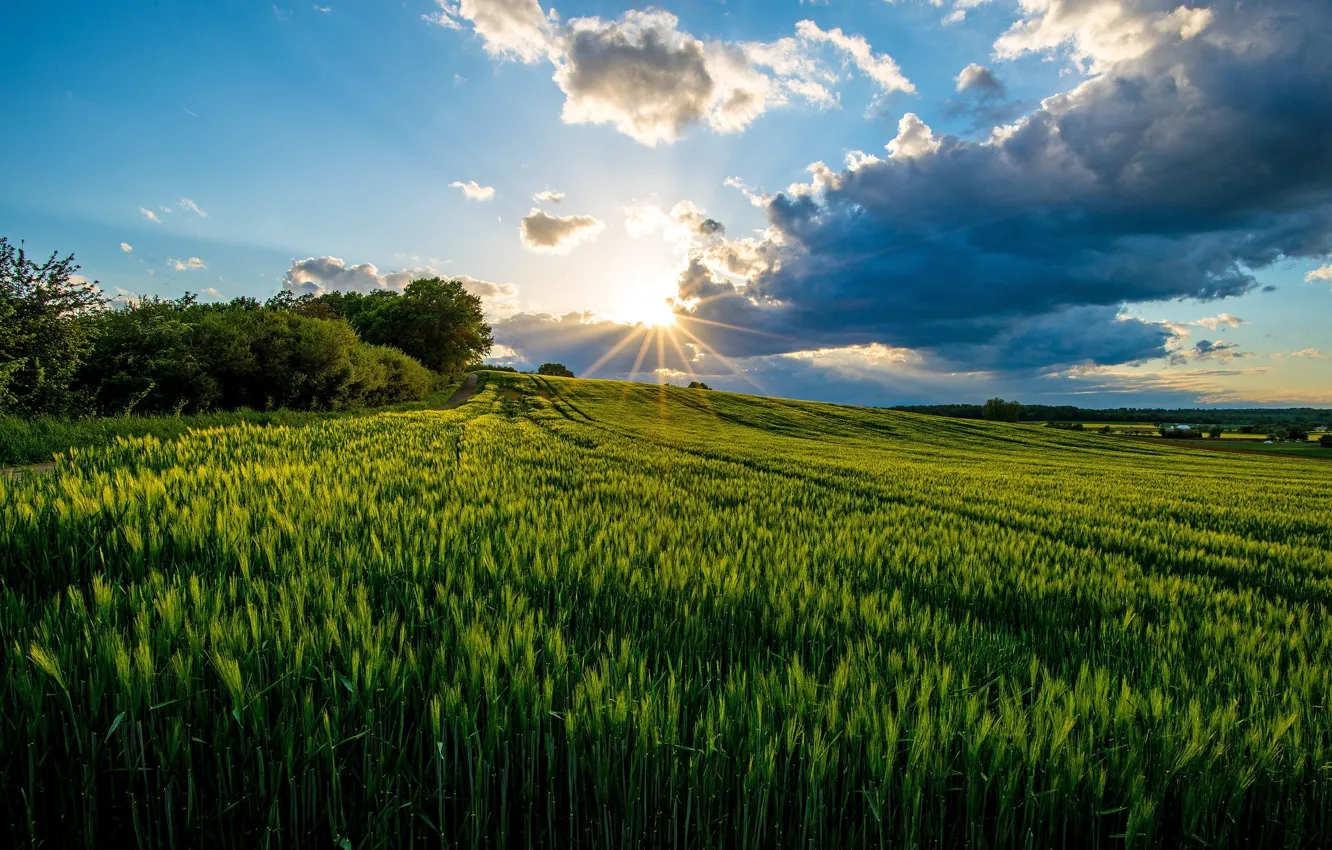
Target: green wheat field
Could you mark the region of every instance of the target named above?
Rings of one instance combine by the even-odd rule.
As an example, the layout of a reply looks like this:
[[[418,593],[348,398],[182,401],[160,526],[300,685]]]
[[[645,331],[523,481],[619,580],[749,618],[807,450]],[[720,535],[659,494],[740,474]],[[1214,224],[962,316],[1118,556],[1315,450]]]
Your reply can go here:
[[[840,847],[1324,846],[1332,832],[1332,519],[1332,466],[1312,461],[1184,450],[1087,434],[656,386],[492,374],[461,408],[322,418],[300,426],[239,424],[68,452],[52,474],[0,478],[0,817],[19,847]]]

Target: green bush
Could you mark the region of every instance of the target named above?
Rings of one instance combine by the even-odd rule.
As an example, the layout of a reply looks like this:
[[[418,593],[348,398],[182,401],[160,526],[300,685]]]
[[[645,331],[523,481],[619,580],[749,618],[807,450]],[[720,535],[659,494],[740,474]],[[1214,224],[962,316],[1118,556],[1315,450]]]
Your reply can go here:
[[[537,370],[537,374],[545,376],[552,376],[572,378],[575,377],[574,372],[561,363],[542,363]]]
[[[383,406],[422,398],[435,387],[437,377],[417,361],[394,348],[361,344],[351,352],[352,378],[341,406],[348,409]]]
[[[81,412],[85,399],[72,385],[72,376],[89,352],[97,331],[89,319],[105,304],[97,285],[78,277],[72,255],[60,260],[55,252],[41,265],[29,259],[21,245],[17,247],[0,237],[0,412],[12,412],[27,416],[48,414],[65,415]]]
[[[256,409],[332,410],[378,406],[423,398],[435,386],[435,375],[398,349],[363,344],[345,318],[319,318],[289,310],[266,308],[243,298],[224,305],[201,305],[189,296],[173,301],[150,299],[122,310],[103,312],[92,319],[98,332],[93,352],[76,377],[96,414],[107,416],[199,413],[214,410]]]

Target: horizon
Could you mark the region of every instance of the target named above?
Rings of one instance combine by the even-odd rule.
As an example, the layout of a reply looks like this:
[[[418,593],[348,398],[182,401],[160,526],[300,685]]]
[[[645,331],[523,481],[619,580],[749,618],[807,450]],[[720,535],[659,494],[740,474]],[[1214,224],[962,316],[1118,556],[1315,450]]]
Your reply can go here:
[[[717,389],[864,406],[978,403],[993,396],[1088,409],[1276,409],[1332,407],[1332,113],[1324,99],[1332,78],[1332,9],[1294,0],[1263,3],[1132,0],[904,0],[872,4],[667,2],[641,11],[599,1],[412,0],[397,7],[335,1],[226,8],[113,8],[85,2],[51,2],[10,11],[0,64],[11,91],[10,126],[41,129],[0,137],[0,156],[19,165],[0,204],[0,233],[37,256],[70,253],[117,303],[196,292],[205,300],[399,288],[418,276],[458,279],[483,300],[498,343],[488,362],[525,368],[562,361],[582,377],[708,384]]]

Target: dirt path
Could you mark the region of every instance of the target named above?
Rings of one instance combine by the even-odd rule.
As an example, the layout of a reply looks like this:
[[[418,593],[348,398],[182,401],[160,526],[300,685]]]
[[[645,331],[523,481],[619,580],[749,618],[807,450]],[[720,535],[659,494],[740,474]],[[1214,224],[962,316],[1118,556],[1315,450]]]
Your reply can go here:
[[[54,463],[49,462],[22,466],[0,468],[0,477],[12,477],[27,473],[42,474],[51,472],[56,467]]]
[[[454,408],[466,401],[473,393],[478,382],[478,374],[474,372],[469,374],[462,385],[444,404],[440,409],[445,410]]]

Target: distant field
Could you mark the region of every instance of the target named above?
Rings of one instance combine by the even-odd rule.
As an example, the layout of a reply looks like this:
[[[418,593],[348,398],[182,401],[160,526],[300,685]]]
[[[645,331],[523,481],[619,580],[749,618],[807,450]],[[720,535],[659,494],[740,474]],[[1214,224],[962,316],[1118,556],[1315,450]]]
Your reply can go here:
[[[1083,431],[1100,431],[1105,428],[1109,428],[1112,433],[1135,431],[1149,431],[1155,436],[1158,432],[1158,425],[1153,423],[1135,423],[1131,424],[1114,422],[1082,422]],[[1221,438],[1228,440],[1256,440],[1260,442],[1265,441],[1268,437],[1267,432],[1246,434],[1233,430],[1223,430]],[[1311,432],[1307,441],[1316,443],[1321,435],[1328,432]],[[1206,436],[1208,430],[1206,426],[1193,429],[1203,435],[1202,439],[1211,439]],[[1045,426],[1045,422],[1025,423],[1026,424]]]
[[[1223,433],[1220,440],[1207,437],[1199,439],[1164,439],[1153,436],[1133,437],[1145,441],[1149,440],[1161,445],[1217,451],[1232,451],[1238,453],[1262,453],[1304,458],[1327,459],[1332,460],[1332,448],[1324,448],[1319,445],[1316,435],[1304,443],[1275,441],[1269,444],[1266,435],[1250,435]]]
[[[1201,435],[1197,439],[1177,440],[1164,440],[1159,437],[1158,427],[1153,424],[1095,423],[1083,423],[1082,433],[1101,434],[1106,427],[1112,435],[1154,440],[1156,442],[1187,447],[1219,449],[1217,442],[1223,442],[1231,445],[1238,450],[1253,451],[1301,457],[1332,457],[1332,449],[1324,449],[1317,445],[1322,432],[1311,433],[1305,445],[1286,442],[1275,442],[1269,445],[1264,445],[1268,437],[1266,433],[1245,434],[1234,431],[1223,431],[1219,441],[1206,435],[1206,429],[1193,429]]]
[[[1222,452],[1253,453],[1262,453],[1304,458],[1332,459],[1332,449],[1324,448],[1313,442],[1302,443],[1276,442],[1268,445],[1262,441],[1218,440],[1184,441],[1167,441],[1163,440],[1159,442],[1186,447]]]
[[[642,385],[493,374],[462,408],[332,417],[295,426],[236,424],[78,448],[49,475],[0,480],[0,818],[15,846],[395,847],[400,846],[849,847],[1324,846],[1332,823],[1332,526],[1325,510],[1332,466],[1278,457],[1181,449],[1166,442]]]
[[[1126,430],[1145,429],[1156,430],[1157,425],[1153,423],[1131,423],[1109,422],[1084,422],[1083,425],[1085,430],[1098,429],[1109,427],[1113,430]]]

